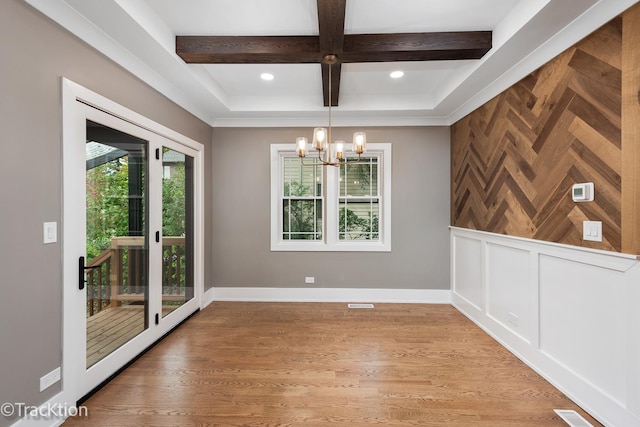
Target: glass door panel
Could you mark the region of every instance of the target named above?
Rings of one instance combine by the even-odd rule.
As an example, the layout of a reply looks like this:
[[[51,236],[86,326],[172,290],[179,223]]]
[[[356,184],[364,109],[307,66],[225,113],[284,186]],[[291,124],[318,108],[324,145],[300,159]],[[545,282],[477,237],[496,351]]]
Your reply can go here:
[[[163,173],[162,188],[162,313],[164,317],[193,298],[194,294],[194,256],[193,231],[194,223],[193,176],[194,158],[181,152],[164,147],[162,158]]]
[[[147,165],[148,142],[118,130],[87,120],[85,153],[86,169],[86,368],[91,367],[147,329],[149,317],[147,219],[148,212],[147,183],[148,172]]]

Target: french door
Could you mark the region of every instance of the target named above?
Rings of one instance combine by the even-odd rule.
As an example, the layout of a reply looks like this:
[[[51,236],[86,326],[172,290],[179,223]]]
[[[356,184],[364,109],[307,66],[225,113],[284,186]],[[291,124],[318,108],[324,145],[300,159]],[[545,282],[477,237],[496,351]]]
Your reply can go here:
[[[188,316],[198,309],[201,290],[201,249],[196,236],[200,234],[199,212],[202,188],[200,176],[201,146],[188,140],[186,144],[78,100],[74,100],[73,119],[65,115],[64,172],[64,251],[65,273],[63,367],[66,391],[75,399],[79,399],[112,375]],[[71,273],[71,266],[76,263],[76,274]]]

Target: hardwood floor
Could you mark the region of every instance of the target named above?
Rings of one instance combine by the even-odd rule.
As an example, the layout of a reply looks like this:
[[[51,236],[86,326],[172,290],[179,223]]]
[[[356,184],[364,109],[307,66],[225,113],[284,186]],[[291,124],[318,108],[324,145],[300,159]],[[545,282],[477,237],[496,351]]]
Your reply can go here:
[[[552,409],[575,409],[595,426],[600,425],[576,405],[452,307],[448,305],[396,304],[376,304],[374,309],[348,309],[346,304],[215,302],[190,319],[84,403],[88,408],[88,418],[70,418],[63,425],[122,426],[269,426],[280,425],[331,426],[388,425],[453,426],[567,426]]]

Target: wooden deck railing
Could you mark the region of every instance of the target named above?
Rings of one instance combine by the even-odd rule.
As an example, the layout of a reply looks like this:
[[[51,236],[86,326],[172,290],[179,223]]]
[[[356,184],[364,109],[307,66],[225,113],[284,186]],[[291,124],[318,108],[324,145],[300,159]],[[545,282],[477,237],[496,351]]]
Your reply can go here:
[[[144,237],[131,236],[133,237],[115,237],[111,239],[111,247],[102,252],[87,264],[88,269],[86,274],[87,286],[87,315],[91,316],[109,307],[119,306],[123,302],[143,301],[146,293],[144,287],[147,282],[147,265],[145,261]],[[185,271],[185,237],[163,237],[162,260],[162,300],[176,302],[185,301],[186,290]]]

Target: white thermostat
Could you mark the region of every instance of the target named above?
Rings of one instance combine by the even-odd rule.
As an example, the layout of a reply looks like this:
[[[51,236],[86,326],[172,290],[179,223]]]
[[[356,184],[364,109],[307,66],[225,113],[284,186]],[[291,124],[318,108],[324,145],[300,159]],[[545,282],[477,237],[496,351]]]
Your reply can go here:
[[[594,183],[581,183],[579,184],[574,184],[572,188],[572,200],[575,202],[586,202],[594,200]]]

